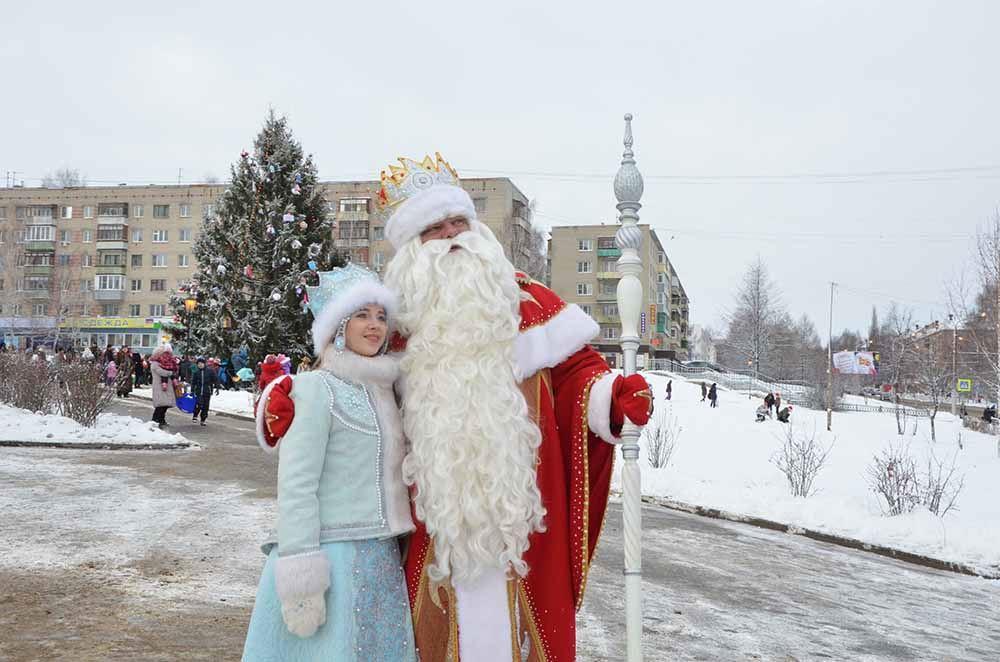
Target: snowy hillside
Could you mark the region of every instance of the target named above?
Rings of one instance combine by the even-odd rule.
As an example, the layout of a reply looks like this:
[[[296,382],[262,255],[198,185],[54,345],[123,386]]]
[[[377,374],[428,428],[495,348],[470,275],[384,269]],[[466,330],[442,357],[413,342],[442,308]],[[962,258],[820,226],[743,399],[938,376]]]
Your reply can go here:
[[[897,436],[894,416],[883,413],[834,413],[832,434],[825,431],[825,413],[795,406],[792,418],[796,429],[807,433],[815,429],[824,446],[834,444],[826,466],[816,479],[817,495],[804,499],[790,496],[785,477],[769,460],[781,446],[786,426],[772,419],[756,424],[754,412],[761,400],[749,400],[746,394],[719,390],[719,408],[711,409],[701,399],[699,384],[673,379],[673,400],[665,401],[666,377],[645,373],[653,388],[658,416],[672,417],[680,432],[673,457],[666,468],[652,469],[642,449],[643,493],[804,527],[981,568],[1000,565],[1000,466],[996,438],[964,429],[947,412],[938,414],[935,456],[948,462],[957,451],[958,474],[964,474],[965,485],[957,501],[957,508],[942,519],[925,510],[894,517],[882,517],[878,501],[866,483],[864,470],[887,444],[905,439],[922,471],[931,446],[928,419],[919,419],[916,435]],[[959,432],[965,449],[957,449]],[[615,486],[621,484],[616,471]]]

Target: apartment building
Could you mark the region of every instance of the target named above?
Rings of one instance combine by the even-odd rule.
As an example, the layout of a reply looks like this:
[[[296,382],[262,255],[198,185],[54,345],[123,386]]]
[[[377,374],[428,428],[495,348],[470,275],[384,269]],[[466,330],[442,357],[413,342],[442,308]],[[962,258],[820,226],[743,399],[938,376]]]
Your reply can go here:
[[[548,254],[550,287],[567,301],[581,306],[601,327],[600,337],[592,345],[606,357],[613,366],[621,366],[620,325],[616,296],[619,277],[616,263],[621,253],[614,240],[618,225],[565,226],[552,228]],[[640,225],[643,235],[641,257],[643,268],[641,277],[644,298],[640,322],[640,345],[637,362],[639,368],[651,365],[651,359],[687,359],[689,316],[689,301],[676,270],[669,260],[655,231],[647,225]]]
[[[170,293],[189,280],[196,266],[192,249],[205,218],[213,216],[223,185],[139,186],[58,188],[0,188],[0,338],[9,346],[53,345],[71,336],[77,343],[126,344],[148,352],[162,340],[161,324],[170,318],[168,303]],[[380,184],[375,180],[321,183],[334,223],[335,246],[350,260],[381,272],[393,252],[384,234],[385,218],[376,212],[374,202]],[[467,179],[462,184],[472,197],[481,220],[492,229],[516,264],[527,262],[525,234],[530,232],[527,197],[507,178]]]

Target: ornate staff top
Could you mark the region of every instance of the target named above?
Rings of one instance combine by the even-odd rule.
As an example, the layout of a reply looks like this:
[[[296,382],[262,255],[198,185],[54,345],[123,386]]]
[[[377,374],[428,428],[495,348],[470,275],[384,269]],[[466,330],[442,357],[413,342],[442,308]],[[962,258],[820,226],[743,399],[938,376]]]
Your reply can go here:
[[[624,150],[621,165],[614,180],[614,192],[619,203],[635,204],[637,210],[639,201],[643,193],[644,187],[643,179],[635,164],[634,154],[632,150],[633,140],[631,125],[632,115],[626,113],[625,118]]]

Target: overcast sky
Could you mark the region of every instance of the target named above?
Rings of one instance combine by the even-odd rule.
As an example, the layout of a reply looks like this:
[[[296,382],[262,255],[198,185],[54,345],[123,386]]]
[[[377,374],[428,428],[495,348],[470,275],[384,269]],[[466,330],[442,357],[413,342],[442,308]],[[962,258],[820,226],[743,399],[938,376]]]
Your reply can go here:
[[[825,336],[830,281],[839,281],[833,327],[866,329],[873,303],[882,308],[892,297],[913,307],[922,322],[942,315],[943,281],[966,261],[976,229],[1000,207],[1000,2],[983,1],[592,2],[499,2],[486,9],[473,2],[174,2],[168,3],[24,2],[4,7],[0,45],[0,172],[18,170],[28,183],[61,165],[79,168],[92,182],[176,182],[228,175],[228,166],[252,141],[269,105],[284,114],[325,178],[372,178],[399,154],[418,157],[438,149],[464,176],[506,175],[537,203],[540,220],[553,225],[616,221],[611,180],[621,158],[622,114],[633,112],[638,165],[647,180],[640,219],[655,226],[692,299],[692,322],[717,326],[749,261],[763,257],[790,312],[810,315]]]

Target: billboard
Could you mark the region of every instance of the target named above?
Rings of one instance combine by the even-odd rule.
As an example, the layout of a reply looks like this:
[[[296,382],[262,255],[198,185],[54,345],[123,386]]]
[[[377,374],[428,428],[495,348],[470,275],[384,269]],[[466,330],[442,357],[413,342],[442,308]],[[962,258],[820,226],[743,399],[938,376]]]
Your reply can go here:
[[[835,372],[842,374],[847,374],[868,375],[873,376],[877,375],[877,369],[875,360],[872,352],[858,351],[843,351],[833,354],[833,368]]]

